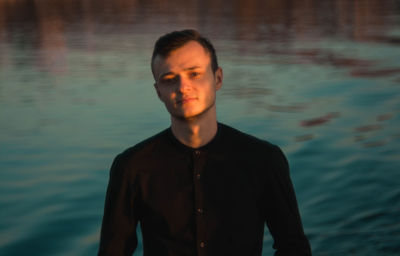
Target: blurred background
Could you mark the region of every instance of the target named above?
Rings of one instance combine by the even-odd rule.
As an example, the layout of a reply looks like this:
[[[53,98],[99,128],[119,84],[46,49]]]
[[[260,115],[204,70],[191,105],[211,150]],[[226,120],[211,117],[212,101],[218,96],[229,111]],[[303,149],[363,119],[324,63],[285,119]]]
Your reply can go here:
[[[220,121],[281,146],[288,158],[305,230],[310,240],[315,255],[400,255],[400,242],[400,0],[231,0],[190,0],[0,0],[0,255],[60,255],[64,256],[96,255],[109,169],[115,154],[169,126],[169,116],[155,94],[150,69],[150,58],[154,42],[161,34],[186,28],[196,28],[214,42],[225,77],[224,84],[218,95],[218,116]],[[263,255],[272,255],[272,239],[266,229]],[[140,245],[135,255],[143,255]]]

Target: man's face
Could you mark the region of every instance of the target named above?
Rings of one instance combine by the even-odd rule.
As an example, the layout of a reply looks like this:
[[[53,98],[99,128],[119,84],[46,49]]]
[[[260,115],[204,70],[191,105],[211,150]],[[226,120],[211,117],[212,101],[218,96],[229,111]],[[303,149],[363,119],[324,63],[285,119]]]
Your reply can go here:
[[[181,47],[171,52],[169,56],[165,59],[160,56],[156,56],[154,60],[153,69],[155,80],[155,88],[160,99],[165,105],[171,116],[180,119],[189,120],[201,115],[209,113],[211,109],[215,109],[215,104],[216,92],[222,85],[222,69],[220,68],[214,73],[211,68],[211,61],[210,54],[204,49],[202,45],[195,41],[190,41]]]

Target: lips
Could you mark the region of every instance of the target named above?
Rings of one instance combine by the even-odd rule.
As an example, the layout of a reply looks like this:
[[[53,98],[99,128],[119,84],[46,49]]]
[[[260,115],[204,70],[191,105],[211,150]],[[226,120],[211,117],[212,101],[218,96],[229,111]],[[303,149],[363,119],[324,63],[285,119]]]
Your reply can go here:
[[[196,97],[187,97],[185,98],[184,98],[180,100],[177,101],[178,104],[183,104],[191,102],[197,99]]]

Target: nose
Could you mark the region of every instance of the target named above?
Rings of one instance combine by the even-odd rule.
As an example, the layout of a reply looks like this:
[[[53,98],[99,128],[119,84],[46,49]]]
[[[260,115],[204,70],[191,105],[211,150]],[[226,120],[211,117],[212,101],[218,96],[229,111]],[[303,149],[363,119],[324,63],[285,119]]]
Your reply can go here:
[[[188,79],[183,76],[179,76],[178,83],[178,91],[182,93],[186,92],[186,91],[190,90],[191,86],[189,79]]]

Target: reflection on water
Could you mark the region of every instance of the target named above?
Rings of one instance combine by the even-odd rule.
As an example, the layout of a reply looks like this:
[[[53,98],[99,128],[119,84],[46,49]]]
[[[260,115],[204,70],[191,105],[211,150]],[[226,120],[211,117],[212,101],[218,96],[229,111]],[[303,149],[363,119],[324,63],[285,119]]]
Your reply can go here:
[[[340,116],[340,114],[338,113],[329,113],[323,116],[307,120],[303,120],[300,124],[301,126],[305,126],[305,127],[309,126],[313,126],[322,125],[328,122],[332,119]]]
[[[400,42],[400,35],[391,32],[396,23],[398,4],[394,1],[339,1],[281,1],[277,0],[271,1],[252,0],[227,2],[222,0],[212,1],[158,1],[154,0],[146,1],[116,0],[111,2],[106,0],[89,0],[85,1],[75,0],[21,0],[15,1],[5,0],[0,2],[0,21],[1,41],[11,48],[19,48],[34,47],[36,52],[35,64],[51,71],[61,71],[68,66],[67,57],[69,49],[82,48],[89,51],[101,50],[96,35],[113,36],[125,34],[158,34],[172,27],[190,26],[198,28],[212,37],[235,41],[240,51],[246,54],[260,54],[297,55],[299,61],[338,66],[363,66],[369,63],[361,59],[336,56],[334,52],[327,52],[322,49],[303,49],[292,52],[287,49],[299,40],[308,42],[321,41],[326,37],[344,40],[364,41],[398,46]],[[384,74],[398,73],[398,69],[383,70]],[[117,48],[114,41],[108,47]],[[11,64],[17,62],[9,55]],[[368,70],[362,70],[361,74],[369,74]],[[255,43],[260,47],[250,47]],[[371,69],[370,74],[378,72]],[[260,42],[269,43],[263,46]]]
[[[215,44],[224,73],[224,86],[218,96],[218,110],[221,121],[281,145],[289,157],[305,229],[316,255],[396,255],[400,250],[397,239],[400,235],[399,119],[400,101],[400,57],[399,2],[394,0],[327,0],[289,1],[272,0],[198,1],[136,0],[2,0],[0,4],[0,187],[0,255],[93,255],[96,251],[109,166],[114,155],[123,149],[168,126],[168,116],[153,91],[149,60],[154,41],[163,33],[189,27],[197,28],[212,39]],[[271,255],[271,238],[266,232],[264,255]]]

